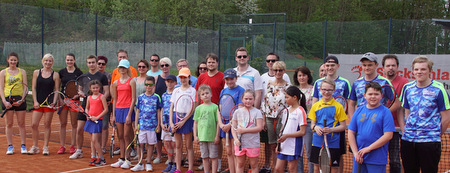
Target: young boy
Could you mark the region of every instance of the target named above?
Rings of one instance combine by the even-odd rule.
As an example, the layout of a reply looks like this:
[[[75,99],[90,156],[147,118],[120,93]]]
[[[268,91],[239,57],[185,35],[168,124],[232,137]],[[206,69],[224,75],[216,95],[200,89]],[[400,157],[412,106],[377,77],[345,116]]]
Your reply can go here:
[[[158,119],[161,115],[161,99],[159,95],[153,92],[154,91],[155,79],[153,76],[147,76],[144,82],[145,88],[146,91],[138,97],[138,102],[136,105],[136,116],[135,127],[140,127],[135,130],[140,132],[138,137],[140,145],[140,148],[143,148],[146,143],[148,144],[147,151],[147,157],[146,161],[142,160],[143,163],[138,164],[130,170],[132,171],[143,171],[144,169],[143,162],[145,165],[146,172],[153,171],[152,165],[150,164],[151,156],[153,152],[153,147],[157,142],[156,132],[155,131],[159,130],[159,124],[160,124]],[[144,153],[140,152],[139,154],[141,158]],[[145,162],[148,161],[148,163]]]
[[[332,166],[331,172],[337,173],[340,162],[340,157],[342,153],[340,148],[346,146],[340,146],[340,132],[345,131],[346,127],[345,119],[347,119],[347,115],[346,115],[342,105],[333,98],[333,94],[335,90],[335,83],[333,79],[324,78],[320,85],[320,92],[322,96],[321,100],[320,100],[313,105],[309,113],[308,118],[311,119],[311,130],[315,133],[313,134],[312,147],[310,157],[312,163],[314,163],[314,172],[319,173],[319,158],[321,147],[323,146],[324,140],[323,135],[326,135],[327,140],[330,151]],[[326,120],[326,124],[324,124],[324,120]]]
[[[224,94],[228,94],[232,96],[233,96],[234,99],[236,104],[241,104],[242,102],[241,98],[243,93],[244,93],[245,89],[240,86],[236,84],[237,78],[236,72],[235,70],[230,68],[230,69],[225,70],[224,74],[224,78],[225,82],[228,87],[223,89],[220,94],[221,99]],[[235,160],[234,149],[233,136],[230,131],[231,127],[230,121],[224,121],[220,113],[218,113],[218,124],[220,128],[220,137],[222,138],[226,138],[226,133],[229,133],[229,146],[225,146],[227,152],[228,164],[230,173],[235,173]],[[231,117],[229,117],[231,120],[232,115],[228,115]],[[226,142],[222,143],[226,145]]]
[[[165,80],[165,83],[167,87],[167,91],[162,95],[162,114],[159,118],[159,122],[161,122],[162,131],[161,134],[161,138],[164,142],[165,147],[168,153],[168,159],[166,163],[168,166],[161,172],[165,173],[170,172],[174,172],[176,169],[176,167],[174,159],[174,143],[175,139],[171,133],[169,122],[170,118],[169,119],[170,108],[171,104],[170,99],[175,86],[177,83],[176,77],[173,75],[168,75]]]
[[[370,82],[365,85],[365,91],[364,96],[368,103],[364,106],[361,106],[357,108],[351,121],[348,128],[348,140],[354,157],[353,166],[353,172],[357,172],[358,163],[362,173],[371,172],[382,173],[386,172],[387,157],[389,141],[392,137],[395,129],[393,118],[389,109],[380,103],[382,96],[382,88],[377,82]]]
[[[209,173],[210,171],[210,166],[209,162],[211,158],[212,170],[217,170],[218,162],[218,144],[220,139],[219,136],[219,130],[217,122],[217,112],[218,106],[210,101],[212,96],[211,92],[211,88],[207,85],[201,85],[198,90],[199,98],[204,102],[196,108],[195,113],[193,118],[194,122],[193,130],[194,132],[194,142],[199,144],[201,153],[201,156],[203,160],[204,172]]]

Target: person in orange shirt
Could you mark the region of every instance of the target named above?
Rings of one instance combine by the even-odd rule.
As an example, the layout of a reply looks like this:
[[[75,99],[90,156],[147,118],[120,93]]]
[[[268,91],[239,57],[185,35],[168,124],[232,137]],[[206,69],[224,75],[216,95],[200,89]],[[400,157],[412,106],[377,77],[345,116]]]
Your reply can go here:
[[[119,63],[122,59],[124,59],[129,60],[128,56],[128,52],[126,50],[120,49],[119,49],[117,53],[117,58]],[[111,83],[111,84],[115,82],[114,81],[118,80],[121,76],[118,70],[118,68],[117,68],[112,72]],[[133,67],[131,65],[129,70],[131,71],[132,75],[131,77],[133,78],[138,76],[138,74],[137,70]]]

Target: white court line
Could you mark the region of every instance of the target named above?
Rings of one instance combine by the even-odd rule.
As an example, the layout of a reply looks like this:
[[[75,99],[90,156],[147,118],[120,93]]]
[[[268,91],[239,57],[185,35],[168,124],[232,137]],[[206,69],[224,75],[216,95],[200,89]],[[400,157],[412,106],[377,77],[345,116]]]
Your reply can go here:
[[[61,131],[52,131],[49,133],[56,133]],[[39,133],[40,134],[46,133],[44,131],[43,133],[41,129]],[[31,133],[26,133],[26,135],[32,135],[32,131]],[[72,132],[72,130],[66,130],[66,132]],[[4,137],[7,135],[0,135],[0,137]],[[15,135],[19,135],[20,137],[20,134],[13,134],[13,137]]]
[[[102,166],[97,166],[93,167],[85,168],[74,170],[62,172],[59,173],[65,173],[78,172],[86,170],[88,170],[100,168],[107,166],[108,166],[110,165],[106,165]]]

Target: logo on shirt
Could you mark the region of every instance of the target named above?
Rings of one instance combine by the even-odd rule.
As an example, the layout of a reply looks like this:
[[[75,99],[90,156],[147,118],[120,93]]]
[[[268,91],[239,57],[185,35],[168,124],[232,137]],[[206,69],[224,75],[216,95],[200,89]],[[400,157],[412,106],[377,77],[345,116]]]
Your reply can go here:
[[[361,116],[362,116],[360,120],[362,122],[363,122],[367,119],[369,119],[369,117],[366,117],[366,113],[361,114]],[[376,122],[376,119],[374,119],[378,116],[377,115],[375,112],[372,116],[373,117],[370,117],[372,123]]]

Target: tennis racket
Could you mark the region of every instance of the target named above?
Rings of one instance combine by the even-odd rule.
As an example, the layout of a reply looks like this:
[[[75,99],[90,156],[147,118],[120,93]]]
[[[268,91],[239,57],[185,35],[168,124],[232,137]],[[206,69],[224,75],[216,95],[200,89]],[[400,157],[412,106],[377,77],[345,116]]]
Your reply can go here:
[[[177,100],[174,106],[175,107],[174,111],[176,118],[176,125],[190,115],[191,115],[194,109],[194,103],[193,99],[190,95],[186,94],[182,94]],[[177,130],[181,128],[181,127],[176,126]]]
[[[229,94],[223,94],[219,100],[219,108],[220,114],[222,118],[224,126],[225,125],[227,125],[230,121],[233,114],[237,107],[234,98]],[[226,146],[229,146],[229,132],[225,132],[226,137],[225,142],[226,140]]]
[[[53,91],[55,92],[50,93],[46,98],[39,106],[40,107],[46,107],[52,109],[57,110],[64,106],[64,100],[65,96],[62,92],[58,91]],[[31,109],[34,110],[34,109],[35,108]]]
[[[77,112],[81,113],[88,117],[89,118],[91,118],[91,116],[85,112],[85,111],[79,104],[72,100],[66,97],[64,99],[64,104],[66,105]],[[98,123],[98,120],[95,120],[97,121],[93,121],[96,123]]]
[[[392,85],[386,84],[382,86],[382,93],[383,95],[381,100],[381,104],[382,104],[389,108],[394,104],[396,99],[397,99],[397,95],[395,91],[395,89]]]
[[[73,99],[74,99],[75,96],[78,95],[78,88],[76,80],[71,80],[67,82],[63,90],[64,93],[68,98]]]
[[[114,123],[111,124],[112,128],[111,143],[110,153],[110,157],[113,158],[114,153],[115,137],[116,124]]]
[[[346,99],[342,96],[338,96],[334,97],[335,100],[343,106],[344,110],[344,112],[347,112],[348,105],[347,104],[347,99]]]
[[[143,147],[139,147],[139,151],[140,150],[138,162],[136,163],[131,162],[131,158],[128,158],[127,156],[133,145],[137,147],[138,147],[139,143],[139,130],[137,130],[134,138],[131,142],[127,147],[125,153],[125,160],[130,166],[134,166],[141,163],[142,162],[143,154]],[[139,129],[139,125],[138,124],[137,129]]]
[[[327,139],[327,135],[323,134],[322,134],[323,136],[324,144],[320,152],[320,169],[322,173],[330,173],[331,171],[331,157],[328,145]],[[327,121],[328,120],[324,119],[324,129],[327,125]]]
[[[286,126],[287,122],[289,118],[289,111],[285,105],[281,103],[282,104],[279,104],[277,112],[277,118],[276,127],[274,128],[276,132],[277,136],[277,151],[280,152],[281,152],[281,144],[278,140],[283,134],[283,132]]]
[[[86,96],[90,95],[89,92],[89,87],[88,85],[91,80],[91,78],[85,75],[83,75],[79,76],[76,80],[76,84],[75,82],[76,88],[78,88],[78,93],[76,94],[81,93],[81,95],[84,95],[84,97],[88,97]],[[80,98],[80,101],[83,101],[83,98]]]
[[[235,125],[234,130],[237,130],[237,128],[247,128],[253,124],[255,122],[251,120],[251,117],[250,110],[249,110],[246,108],[242,108],[237,110],[236,109],[235,116],[237,121],[237,125]],[[242,151],[242,134],[237,133],[237,137],[240,143],[239,150],[240,151]]]
[[[28,88],[26,84],[21,82],[19,83],[14,84],[10,90],[8,98],[6,99],[11,105],[15,104],[19,104],[20,105],[25,102],[25,99],[28,93]],[[3,118],[5,114],[8,110],[11,110],[14,106],[8,109],[6,108],[4,109],[0,117]],[[17,95],[17,94],[21,94],[22,95]]]
[[[357,173],[361,173],[361,164],[358,163],[357,168]]]

